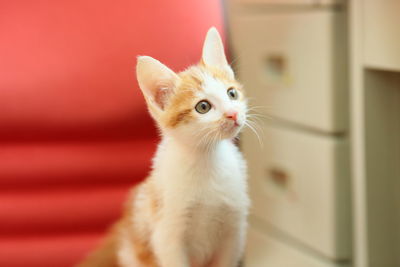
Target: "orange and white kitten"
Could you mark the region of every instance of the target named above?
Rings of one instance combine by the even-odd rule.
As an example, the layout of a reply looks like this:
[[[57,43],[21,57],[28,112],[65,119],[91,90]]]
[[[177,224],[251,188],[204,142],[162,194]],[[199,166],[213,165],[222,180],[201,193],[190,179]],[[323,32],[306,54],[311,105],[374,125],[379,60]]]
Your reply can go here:
[[[153,168],[149,177],[132,191],[124,216],[115,226],[101,249],[91,255],[81,266],[162,267],[236,267],[243,253],[249,203],[246,181],[246,163],[233,141],[246,122],[247,105],[241,85],[236,81],[232,70],[227,62],[220,36],[215,28],[211,28],[207,34],[200,63],[177,74],[157,60],[147,56],[138,56],[137,69],[137,78],[151,114],[161,130],[162,138],[153,161]]]

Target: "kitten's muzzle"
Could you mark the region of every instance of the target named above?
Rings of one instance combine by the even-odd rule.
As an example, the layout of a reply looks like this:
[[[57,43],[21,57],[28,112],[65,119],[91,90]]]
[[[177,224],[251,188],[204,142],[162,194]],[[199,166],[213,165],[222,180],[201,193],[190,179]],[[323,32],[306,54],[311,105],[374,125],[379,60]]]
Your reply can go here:
[[[224,112],[226,113],[224,114],[227,119],[234,121],[234,125],[236,126],[240,126],[239,125],[237,121],[238,117],[238,112],[236,111],[226,111],[228,112]]]

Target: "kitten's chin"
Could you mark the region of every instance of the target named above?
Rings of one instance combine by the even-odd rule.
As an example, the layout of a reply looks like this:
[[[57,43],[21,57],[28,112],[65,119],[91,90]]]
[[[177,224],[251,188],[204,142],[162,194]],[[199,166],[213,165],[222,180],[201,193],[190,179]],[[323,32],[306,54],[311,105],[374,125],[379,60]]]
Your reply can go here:
[[[242,128],[242,125],[237,123],[226,125],[223,126],[221,130],[221,138],[224,139],[232,139],[236,137],[240,132]]]

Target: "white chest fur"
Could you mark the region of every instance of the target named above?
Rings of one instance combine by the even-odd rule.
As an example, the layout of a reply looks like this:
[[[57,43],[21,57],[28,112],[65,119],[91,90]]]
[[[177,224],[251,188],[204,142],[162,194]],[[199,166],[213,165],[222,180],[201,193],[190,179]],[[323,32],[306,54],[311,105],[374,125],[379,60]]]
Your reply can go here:
[[[220,246],[225,235],[236,234],[245,223],[249,202],[246,183],[246,164],[237,148],[231,141],[225,140],[220,142],[211,153],[189,151],[171,140],[164,140],[160,145],[154,163],[154,176],[157,186],[161,192],[164,205],[162,212],[176,214],[176,218],[170,216],[171,220],[184,221],[180,226],[185,228],[183,234],[191,261],[200,262],[209,260],[215,254],[215,250]],[[170,222],[171,226],[179,223]]]

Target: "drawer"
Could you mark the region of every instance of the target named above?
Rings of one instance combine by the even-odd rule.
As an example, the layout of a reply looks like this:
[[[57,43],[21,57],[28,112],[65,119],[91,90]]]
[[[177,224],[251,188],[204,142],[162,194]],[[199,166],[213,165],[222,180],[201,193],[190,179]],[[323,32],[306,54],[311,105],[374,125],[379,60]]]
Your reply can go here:
[[[314,0],[236,0],[234,1],[246,4],[251,3],[259,4],[276,5],[314,5],[316,1]]]
[[[312,249],[329,258],[337,260],[349,259],[351,254],[350,183],[348,161],[348,145],[346,141],[329,137],[313,135],[272,126],[265,126],[263,150],[254,139],[246,132],[243,139],[244,150],[249,166],[249,188],[253,204],[252,209],[252,214],[271,226]]]
[[[363,16],[370,19],[364,20],[363,33],[365,48],[364,52],[365,62],[368,67],[394,71],[400,71],[400,32],[398,26],[400,23],[399,9],[400,11],[400,1],[396,0],[387,0],[383,1],[367,0],[363,2],[364,8]]]
[[[340,4],[345,0],[233,0],[239,3],[248,4],[262,4],[266,5],[283,6],[292,6],[296,7],[303,6],[307,6],[318,7],[322,5],[327,5]]]
[[[336,264],[327,260],[312,256],[296,248],[289,245],[282,241],[252,227],[248,231],[248,240],[245,257],[245,266],[248,267],[318,267],[345,267],[345,265],[340,264]]]
[[[232,37],[234,52],[237,59],[237,70],[239,77],[252,100],[250,103],[257,106],[265,106],[264,112],[274,117],[287,121],[329,133],[346,132],[348,121],[348,101],[345,36],[345,19],[344,12],[334,12],[329,9],[317,9],[313,11],[269,12],[254,14],[237,14],[232,17]]]

